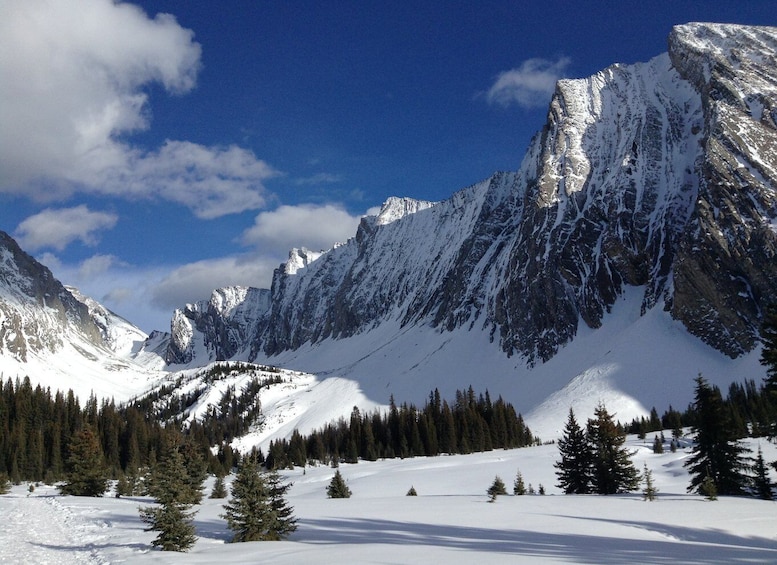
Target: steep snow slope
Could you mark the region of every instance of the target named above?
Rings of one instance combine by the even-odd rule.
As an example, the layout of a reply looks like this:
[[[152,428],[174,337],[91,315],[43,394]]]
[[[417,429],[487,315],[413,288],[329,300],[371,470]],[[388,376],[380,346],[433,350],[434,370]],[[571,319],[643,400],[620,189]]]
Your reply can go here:
[[[529,367],[518,357],[507,358],[486,334],[462,329],[446,333],[427,326],[401,327],[399,323],[387,324],[345,340],[327,340],[266,358],[264,362],[315,373],[320,377],[348,378],[372,403],[387,405],[390,396],[422,405],[431,390],[438,388],[444,398],[451,398],[456,389],[464,389],[471,385],[478,391],[488,389],[493,396],[501,395],[523,414],[532,431],[543,439],[551,439],[559,435],[570,407],[582,414],[591,414],[600,401],[623,422],[645,415],[655,406],[661,412],[671,405],[683,410],[693,397],[693,380],[699,373],[725,390],[732,381],[764,378],[764,369],[759,364],[757,350],[733,360],[693,337],[660,307],[641,315],[643,288],[628,290],[604,317],[601,328],[584,330],[547,362]]]

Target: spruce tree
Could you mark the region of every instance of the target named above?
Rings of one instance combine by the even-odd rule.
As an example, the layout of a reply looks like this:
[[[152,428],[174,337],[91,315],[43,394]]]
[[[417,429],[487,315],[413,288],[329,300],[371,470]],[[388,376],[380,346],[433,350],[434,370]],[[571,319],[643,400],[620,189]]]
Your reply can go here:
[[[195,497],[182,454],[176,441],[172,438],[168,438],[165,443],[165,448],[151,475],[152,479],[148,491],[158,504],[158,507],[145,507],[139,509],[141,520],[150,526],[145,531],[159,531],[157,538],[151,544],[165,551],[186,551],[192,547],[197,539],[193,521],[194,512],[190,512],[191,506],[190,501]]]
[[[747,479],[745,473],[747,467],[746,456],[747,449],[738,443],[732,436],[729,424],[729,413],[725,408],[719,389],[710,385],[700,374],[696,379],[695,398],[693,405],[697,420],[691,430],[694,435],[694,444],[691,456],[684,464],[692,477],[687,491],[692,492],[697,491],[703,494],[700,487],[707,477],[713,483],[716,495],[743,495]]]
[[[643,470],[643,477],[645,484],[643,492],[644,499],[647,501],[651,501],[655,500],[658,490],[655,486],[653,481],[652,472],[647,466],[645,462]]]
[[[604,406],[600,404],[595,411],[595,419],[588,419],[587,430],[588,439],[593,459],[592,466],[592,484],[593,492],[604,495],[628,492],[637,489],[640,479],[639,474],[631,459],[632,454],[624,447],[625,435],[621,432]]]
[[[327,494],[328,498],[349,498],[352,493],[350,489],[347,485],[340,472],[338,469],[327,487]]]
[[[227,492],[224,479],[222,476],[217,476],[210,496],[211,499],[217,499],[226,498],[228,493]]]
[[[67,470],[65,483],[58,488],[62,494],[78,496],[91,496],[98,497],[103,495],[108,486],[107,472],[104,463],[98,438],[90,427],[84,427],[74,435],[69,445],[69,456],[67,460]]]
[[[558,481],[557,486],[567,494],[586,494],[591,492],[591,454],[585,432],[576,420],[573,410],[570,407],[568,419],[562,437],[558,440],[558,444],[561,460],[554,464]]]
[[[520,470],[518,470],[514,481],[513,490],[513,495],[526,495],[526,487]]]
[[[764,459],[760,445],[753,469],[754,472],[753,483],[756,495],[763,500],[773,500],[774,496],[773,491],[774,485],[769,476],[769,471]]]
[[[497,475],[494,480],[491,486],[487,490],[487,494],[489,495],[489,499],[492,503],[498,495],[506,495],[507,491],[504,483],[502,479]]]
[[[413,485],[411,487],[406,494],[406,496],[417,496],[417,492]]]
[[[224,507],[226,512],[223,516],[226,520],[228,526],[234,533],[233,542],[263,541],[283,540],[296,530],[296,520],[292,514],[292,509],[286,502],[284,497],[291,485],[282,483],[280,475],[274,470],[267,473],[262,472],[255,457],[244,457],[239,466],[236,477],[232,484],[232,496]]]
[[[766,369],[767,374],[764,380],[764,391],[772,405],[777,405],[777,303],[773,303],[767,307],[761,327],[761,334],[762,348],[760,362]],[[772,411],[771,418],[767,418],[768,422],[769,434],[773,437],[777,436],[777,419]]]

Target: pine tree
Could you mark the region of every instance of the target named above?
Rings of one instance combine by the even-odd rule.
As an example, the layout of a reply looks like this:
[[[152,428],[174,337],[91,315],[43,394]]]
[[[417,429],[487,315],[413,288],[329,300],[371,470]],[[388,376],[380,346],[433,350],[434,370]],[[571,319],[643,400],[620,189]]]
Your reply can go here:
[[[639,479],[639,474],[631,459],[631,454],[623,445],[625,441],[625,435],[621,432],[604,406],[600,404],[595,411],[595,419],[588,419],[587,430],[588,440],[593,457],[592,470],[592,482],[593,492],[606,495],[632,491],[638,489]]]
[[[773,500],[774,496],[773,492],[774,484],[769,477],[769,471],[764,459],[760,445],[758,451],[753,470],[754,472],[753,484],[755,491],[759,498],[766,500]]]
[[[653,446],[653,452],[656,454],[662,454],[664,453],[663,442],[659,437],[657,434],[654,439]]]
[[[760,359],[760,363],[765,366],[767,375],[764,380],[764,390],[772,404],[777,405],[777,303],[773,303],[767,307],[761,327],[761,338],[763,346]],[[769,434],[772,436],[777,436],[777,420],[772,412],[772,417],[768,419]]]
[[[99,442],[93,430],[89,427],[85,427],[74,435],[69,445],[70,455],[67,460],[67,471],[65,483],[59,489],[62,494],[78,496],[102,496],[107,489],[108,485],[107,473],[104,465]]]
[[[217,476],[210,496],[211,499],[217,499],[226,498],[228,493],[227,492],[224,479],[222,476]]]
[[[207,468],[207,464],[192,441],[186,440],[180,444],[178,449],[182,455],[184,464],[186,471],[184,479],[187,484],[185,491],[189,493],[189,498],[182,497],[179,501],[193,505],[201,504],[203,497],[204,482],[208,475]]]
[[[644,499],[647,501],[651,501],[655,500],[658,490],[655,486],[653,480],[652,475],[652,471],[648,468],[645,462],[643,470],[643,477],[645,484],[643,492]]]
[[[154,467],[149,485],[149,492],[160,506],[139,508],[141,520],[150,526],[144,531],[158,531],[159,535],[151,544],[165,551],[186,551],[192,547],[197,539],[193,521],[194,512],[190,512],[192,498],[194,497],[193,488],[188,475],[183,456],[175,439],[167,438],[163,455]]]
[[[500,495],[506,495],[507,491],[504,483],[502,479],[497,475],[494,480],[491,486],[487,489],[487,493],[491,502],[495,501],[496,497]]]
[[[417,492],[413,485],[411,486],[406,495],[407,496],[417,496]]]
[[[558,486],[566,494],[586,494],[591,492],[591,453],[587,441],[585,432],[578,423],[572,410],[570,407],[569,416],[562,437],[558,440],[558,444],[561,460],[555,463]]]
[[[352,494],[351,490],[350,490],[338,469],[327,487],[327,496],[330,498],[349,498]]]
[[[255,457],[247,457],[242,460],[232,485],[232,495],[225,507],[226,513],[222,516],[226,519],[228,527],[234,532],[233,542],[263,541],[275,541],[284,539],[296,530],[296,520],[292,514],[292,508],[285,502],[285,495],[292,484],[283,484],[281,477],[275,470],[265,473],[261,471]]]
[[[526,489],[525,485],[524,480],[520,471],[518,470],[514,481],[513,492],[514,495],[526,495]]]
[[[694,436],[694,444],[691,457],[683,465],[690,470],[691,480],[688,492],[699,491],[703,481],[709,477],[715,487],[716,495],[737,495],[744,494],[744,488],[747,481],[745,471],[747,464],[745,458],[746,449],[731,436],[728,412],[725,408],[719,389],[709,385],[700,374],[696,379],[694,407],[696,415],[696,422],[692,429]]]

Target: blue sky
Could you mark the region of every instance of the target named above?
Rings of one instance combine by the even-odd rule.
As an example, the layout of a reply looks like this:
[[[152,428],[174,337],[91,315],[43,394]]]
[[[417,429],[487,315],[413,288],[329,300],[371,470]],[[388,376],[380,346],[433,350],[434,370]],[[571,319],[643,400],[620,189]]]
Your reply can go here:
[[[670,26],[694,20],[764,25],[777,24],[777,4],[773,1],[527,2],[509,1],[455,2],[287,1],[183,2],[168,0],[115,4],[107,0],[0,0],[0,183],[0,226],[67,284],[73,284],[146,330],[168,329],[172,309],[208,296],[212,288],[229,284],[269,287],[272,273],[294,246],[324,249],[353,235],[360,217],[393,195],[438,201],[498,170],[516,170],[532,135],[542,127],[556,78],[586,77],[611,64],[645,61],[665,51]]]

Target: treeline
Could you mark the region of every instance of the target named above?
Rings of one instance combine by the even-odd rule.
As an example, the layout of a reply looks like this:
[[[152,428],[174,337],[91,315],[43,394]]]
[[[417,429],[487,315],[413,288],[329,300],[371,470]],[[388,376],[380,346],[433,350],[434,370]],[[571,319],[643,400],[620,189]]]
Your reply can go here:
[[[242,368],[216,366],[205,375],[205,384],[186,392],[180,392],[186,383],[179,379],[143,398],[118,406],[112,400],[99,402],[93,394],[83,406],[72,391],[65,393],[32,385],[29,378],[4,381],[0,395],[0,475],[8,476],[12,482],[31,481],[58,482],[66,476],[74,438],[84,429],[90,429],[98,441],[104,467],[109,477],[137,476],[152,467],[167,443],[183,441],[203,459],[209,472],[220,476],[228,473],[239,463],[239,455],[228,446],[231,440],[244,434],[261,419],[260,390],[283,380],[280,375],[251,379],[239,390],[227,386],[218,404],[193,418],[189,413],[205,392],[207,384]],[[526,446],[538,441],[511,405],[500,398],[492,402],[489,393],[476,395],[471,386],[468,391],[457,391],[453,404],[441,399],[439,391],[432,392],[422,410],[405,403],[397,407],[392,397],[388,411],[361,412],[355,407],[348,420],[342,418],[305,437],[295,430],[291,439],[272,442],[265,464],[269,468],[305,465],[310,461],[331,462],[353,462],[385,458],[472,452]]]
[[[369,413],[354,407],[349,419],[342,418],[306,436],[295,430],[290,440],[281,439],[270,444],[265,464],[269,468],[281,468],[293,465],[303,466],[312,460],[336,464],[340,462],[355,463],[360,459],[372,461],[385,458],[462,454],[528,446],[538,442],[512,405],[499,398],[492,402],[488,391],[477,396],[471,385],[467,391],[457,391],[452,405],[442,398],[437,388],[431,392],[422,409],[407,403],[397,406],[392,395],[388,411],[375,410]]]
[[[774,433],[774,424],[777,420],[777,395],[773,394],[764,384],[758,385],[755,380],[750,379],[742,383],[731,383],[722,407],[733,437],[740,438],[749,437],[763,437]],[[697,408],[691,403],[684,411],[680,412],[671,406],[659,417],[656,407],[652,408],[650,416],[632,420],[632,422],[624,427],[626,433],[638,434],[643,438],[649,433],[664,430],[675,430],[677,438],[682,427],[697,427],[699,417]],[[712,385],[712,389],[722,396],[718,387]]]
[[[238,392],[231,386],[223,393],[218,405],[196,419],[188,417],[188,412],[204,392],[204,386],[184,395],[178,392],[182,382],[166,385],[148,396],[121,406],[106,400],[100,402],[92,395],[83,407],[72,391],[52,393],[50,389],[32,385],[29,378],[4,381],[0,394],[0,475],[6,475],[15,483],[26,480],[52,483],[64,478],[71,441],[76,433],[85,428],[93,430],[99,442],[102,458],[111,477],[133,474],[153,464],[170,435],[186,435],[186,440],[206,461],[209,473],[226,474],[237,464],[237,456],[228,445],[231,440],[245,433],[261,417],[261,406],[258,396],[260,390],[278,382],[280,374],[267,378],[253,378]],[[206,374],[206,381],[224,378],[224,368],[217,365]],[[214,456],[211,446],[219,446]]]

